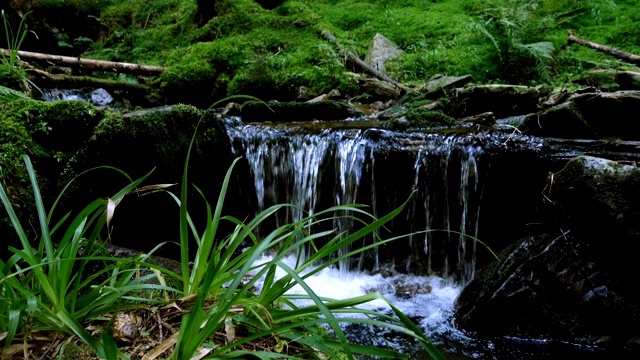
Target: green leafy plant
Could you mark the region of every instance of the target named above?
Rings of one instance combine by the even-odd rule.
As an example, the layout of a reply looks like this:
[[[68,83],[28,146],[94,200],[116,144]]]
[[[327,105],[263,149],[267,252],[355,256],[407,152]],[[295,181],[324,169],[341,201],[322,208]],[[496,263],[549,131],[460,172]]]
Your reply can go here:
[[[69,212],[55,224],[51,224],[52,215],[58,200],[54,204],[49,213],[45,212],[34,169],[28,156],[23,156],[32,185],[37,212],[40,235],[38,243],[32,244],[12,207],[2,184],[0,184],[0,198],[21,242],[22,248],[8,247],[13,254],[6,262],[0,260],[1,289],[0,305],[7,317],[0,319],[0,325],[7,334],[5,344],[10,344],[20,329],[35,332],[46,330],[54,330],[76,335],[91,347],[99,357],[107,357],[110,335],[104,335],[100,341],[96,339],[82,326],[82,322],[112,314],[127,306],[125,301],[131,298],[130,294],[154,289],[173,290],[169,287],[148,283],[153,274],[134,278],[136,259],[125,261],[103,254],[100,233],[109,221],[116,203],[120,202],[124,196],[132,192],[149,174],[135,181],[110,198],[95,200],[76,215],[62,234],[63,224],[71,217]],[[99,270],[88,270],[92,261],[102,263]]]
[[[5,63],[11,66],[15,66],[18,60],[18,52],[28,32],[23,28],[25,18],[31,12],[27,12],[22,18],[18,27],[18,29],[15,33],[9,24],[9,20],[3,9],[1,12],[5,33],[6,41],[8,48],[8,55],[2,52],[0,54],[2,58]]]
[[[28,156],[23,156],[34,192],[40,235],[36,243],[29,239],[11,205],[4,188],[0,183],[0,198],[20,240],[21,248],[9,247],[13,255],[5,262],[0,260],[0,332],[6,332],[5,350],[19,337],[46,331],[55,331],[77,336],[102,359],[128,358],[118,346],[107,324],[97,337],[85,327],[89,321],[115,319],[117,312],[142,305],[167,304],[169,294],[175,294],[186,311],[182,317],[179,330],[162,344],[161,349],[173,349],[171,357],[175,359],[191,359],[196,353],[209,358],[242,358],[249,354],[263,358],[336,358],[361,354],[387,358],[408,358],[397,351],[349,343],[342,329],[342,324],[362,324],[385,327],[413,337],[436,359],[444,359],[438,350],[420,330],[384,296],[377,292],[346,300],[323,299],[306,284],[305,279],[342,260],[400,238],[381,239],[376,243],[349,250],[352,244],[379,231],[387,223],[402,211],[410,199],[392,212],[377,219],[357,205],[338,206],[324,210],[293,223],[282,225],[259,240],[253,232],[261,223],[280,210],[294,205],[282,204],[266,209],[248,222],[221,213],[233,170],[239,159],[235,160],[226,174],[215,209],[207,204],[207,221],[204,230],[198,231],[187,210],[189,156],[197,134],[197,126],[185,162],[180,197],[165,191],[165,185],[139,186],[151,173],[134,181],[128,177],[130,184],[109,198],[95,200],[73,217],[68,213],[52,224],[54,211],[62,194],[54,201],[49,213],[45,211],[34,170]],[[180,207],[181,270],[176,272],[157,266],[147,254],[129,259],[115,258],[102,250],[115,210],[127,194],[138,194],[157,191],[167,192]],[[363,224],[357,232],[337,234],[330,230],[314,232],[317,225],[332,223],[337,215],[357,219]],[[356,308],[372,300],[383,300],[389,305],[392,315]],[[236,228],[229,234],[218,234],[220,221],[230,221]],[[248,351],[245,345],[259,342],[270,344],[261,351]],[[291,295],[287,292],[299,284],[307,295]],[[167,298],[158,301],[147,294],[161,291]],[[227,332],[227,342],[215,342],[216,334]],[[296,300],[313,300],[313,306],[296,306]],[[188,247],[194,243],[197,247],[195,258],[189,258]],[[272,254],[270,260],[262,263],[256,261],[266,253]],[[237,328],[242,337],[229,336],[230,328]],[[320,330],[325,326],[331,329],[335,338]],[[293,267],[284,260],[292,257],[297,259]],[[315,250],[302,257],[302,248]],[[285,272],[284,277],[276,278],[278,268]],[[260,281],[261,291],[254,290]]]
[[[498,57],[503,66],[503,76],[507,78],[526,78],[522,72],[517,70],[528,63],[534,63],[535,72],[542,80],[551,81],[553,74],[553,62],[556,49],[553,43],[549,41],[539,41],[538,36],[553,25],[553,18],[549,16],[539,16],[535,11],[537,3],[532,1],[520,0],[499,0],[494,7],[484,10],[481,22],[474,23],[473,27],[489,39],[494,46]]]
[[[42,92],[38,87],[25,76],[24,72],[17,70],[17,64],[19,60],[18,54],[24,40],[28,32],[23,27],[25,18],[31,12],[28,12],[22,17],[17,30],[14,32],[9,23],[8,17],[2,9],[1,13],[7,46],[6,53],[0,50],[0,58],[9,71],[8,77],[17,78],[22,90],[27,90],[30,86]],[[17,98],[27,98],[28,96],[24,93],[6,86],[0,85],[0,99],[9,100]]]

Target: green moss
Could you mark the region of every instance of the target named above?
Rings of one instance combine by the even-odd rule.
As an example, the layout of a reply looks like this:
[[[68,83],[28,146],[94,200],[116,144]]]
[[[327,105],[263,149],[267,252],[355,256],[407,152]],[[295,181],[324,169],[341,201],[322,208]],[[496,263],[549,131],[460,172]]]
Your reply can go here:
[[[25,90],[24,85],[22,79],[26,77],[23,71],[11,66],[3,64],[0,64],[0,86],[2,86],[16,90],[21,91]]]
[[[217,98],[240,93],[267,99],[292,100],[298,87],[304,86],[316,96],[335,88],[349,96],[359,94],[356,71],[334,45],[322,37],[321,30],[329,29],[346,48],[363,58],[372,37],[379,31],[404,50],[404,55],[388,63],[385,69],[392,78],[419,85],[436,73],[447,75],[472,75],[476,81],[532,84],[540,81],[538,63],[530,54],[512,46],[508,60],[502,52],[507,44],[527,44],[539,41],[550,41],[558,49],[566,44],[566,28],[571,29],[581,37],[636,53],[640,52],[636,34],[640,16],[634,9],[637,2],[603,0],[532,2],[521,0],[459,0],[437,1],[406,0],[364,1],[348,0],[288,1],[273,10],[264,10],[254,0],[217,1],[218,15],[205,24],[197,24],[197,6],[194,1],[180,0],[112,0],[100,13],[101,36],[84,56],[166,66],[170,70],[154,83],[161,86],[168,101],[204,105]],[[558,84],[570,81],[575,75],[596,67],[617,68],[625,65],[607,55],[579,46],[572,46],[557,52],[552,71]],[[517,33],[511,39],[507,33],[490,27],[520,14]],[[492,31],[493,40],[481,30],[481,24]],[[517,13],[526,2],[528,12]],[[74,1],[71,6],[88,8]],[[107,4],[96,0],[90,4]]]
[[[17,210],[18,215],[23,218],[33,214],[33,197],[28,176],[21,157],[24,153],[31,158],[39,175],[41,189],[46,200],[56,191],[56,179],[60,174],[65,163],[91,135],[93,128],[103,117],[103,113],[90,104],[74,101],[61,101],[52,103],[24,99],[14,101],[0,106],[0,177],[9,197]],[[7,217],[2,217],[0,233],[11,227]]]
[[[401,131],[410,131],[431,129],[435,128],[450,127],[457,124],[456,120],[440,111],[434,111],[424,108],[416,108],[410,110],[398,117],[388,121],[385,125],[389,129]]]

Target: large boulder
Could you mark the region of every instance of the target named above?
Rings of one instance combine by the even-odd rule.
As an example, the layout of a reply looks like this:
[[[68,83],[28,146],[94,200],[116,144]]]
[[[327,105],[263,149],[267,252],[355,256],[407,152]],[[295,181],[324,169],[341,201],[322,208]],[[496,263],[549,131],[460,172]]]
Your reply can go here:
[[[402,55],[403,51],[399,49],[393,42],[383,35],[379,33],[377,33],[372,40],[366,55],[365,58],[365,62],[366,62],[381,72],[385,72],[385,62],[391,59],[396,58]]]
[[[185,161],[192,137],[196,136],[190,156],[188,173],[189,193],[189,209],[192,218],[200,229],[207,211],[202,197],[194,187],[198,187],[212,207],[217,202],[223,178],[234,158],[225,127],[216,114],[187,105],[177,105],[123,114],[111,113],[97,125],[90,139],[65,170],[65,177],[70,179],[92,168],[107,166],[126,172],[131,179],[137,179],[153,171],[142,185],[163,184],[177,184],[167,189],[179,197]],[[169,242],[156,255],[174,258],[180,254],[176,244],[179,240],[179,207],[171,197],[160,193],[143,196],[126,196],[118,206],[113,220],[110,238],[113,245],[122,246],[142,251],[149,251],[162,242]],[[119,172],[102,168],[87,172],[76,180],[62,204],[66,210],[79,210],[94,199],[110,197],[131,182]],[[248,168],[245,160],[235,167],[222,214],[244,219],[250,216],[255,208],[255,190],[249,181]],[[223,221],[221,233],[233,230],[225,226]]]
[[[639,246],[639,226],[635,223],[640,211],[640,194],[637,190],[640,179],[640,169],[599,158],[579,157],[572,160],[551,178],[551,193],[547,194],[567,216],[558,226],[562,229],[556,234],[526,237],[499,254],[501,261],[484,268],[459,296],[456,303],[455,321],[460,328],[491,336],[499,336],[553,339],[586,344],[620,351],[624,354],[639,352],[640,295],[635,286],[639,272],[634,262]]]
[[[541,93],[541,88],[517,85],[497,84],[490,84],[488,85],[475,85],[456,89],[451,106],[451,115],[457,118],[471,116],[486,112],[493,112],[497,118],[502,118],[517,115],[523,115],[537,111],[537,106]]]
[[[598,139],[603,138],[619,138],[623,140],[636,140],[640,138],[640,123],[634,115],[640,107],[640,91],[635,90],[608,93],[600,92],[591,92],[574,94],[565,102],[548,109],[528,115],[524,120],[520,128],[524,133],[537,136]]]
[[[444,76],[440,74],[435,74],[437,75],[433,75],[425,85],[421,91],[429,94],[442,95],[446,95],[448,92],[457,88],[462,88],[472,81],[473,79],[471,75],[455,76]]]

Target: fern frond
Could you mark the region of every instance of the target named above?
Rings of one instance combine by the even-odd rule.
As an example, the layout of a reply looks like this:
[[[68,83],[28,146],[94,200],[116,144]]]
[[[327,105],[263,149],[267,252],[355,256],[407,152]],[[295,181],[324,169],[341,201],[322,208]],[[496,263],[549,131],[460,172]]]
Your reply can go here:
[[[545,80],[550,80],[552,76],[552,66],[555,53],[556,50],[554,44],[548,41],[543,41],[539,42],[526,44],[516,44],[517,49],[523,51],[528,56],[532,57],[536,62],[536,69],[541,78]]]
[[[3,102],[7,100],[10,100],[18,98],[29,98],[29,96],[19,91],[0,85],[0,99]]]
[[[490,40],[496,49],[496,50],[501,62],[504,63],[504,60],[502,56],[502,48],[496,37],[493,36],[485,24],[479,23],[474,21],[472,24],[472,27],[479,31],[482,34]],[[487,23],[491,22],[489,20]]]

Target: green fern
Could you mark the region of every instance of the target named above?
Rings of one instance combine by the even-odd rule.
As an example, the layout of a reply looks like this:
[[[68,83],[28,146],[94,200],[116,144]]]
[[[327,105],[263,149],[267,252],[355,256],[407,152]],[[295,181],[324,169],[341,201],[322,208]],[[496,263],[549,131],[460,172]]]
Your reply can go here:
[[[4,102],[18,98],[29,98],[29,96],[19,91],[0,85],[0,102]]]
[[[552,16],[540,16],[536,13],[537,3],[523,0],[502,0],[495,3],[495,7],[486,9],[481,17],[481,21],[474,22],[473,28],[486,37],[494,46],[501,63],[504,74],[509,74],[516,78],[521,78],[522,71],[527,74],[527,70],[522,68],[522,64],[530,64],[535,67],[535,72],[538,78],[547,81],[552,80],[553,70],[553,62],[556,51],[555,47],[551,42],[540,39],[540,35],[547,29],[553,27],[556,21]],[[518,69],[515,74],[510,74],[514,69]]]
[[[525,53],[536,61],[536,70],[541,78],[546,81],[551,80],[553,75],[552,70],[553,61],[556,50],[554,44],[548,41],[543,41],[539,42],[526,44],[514,44],[515,48]]]

